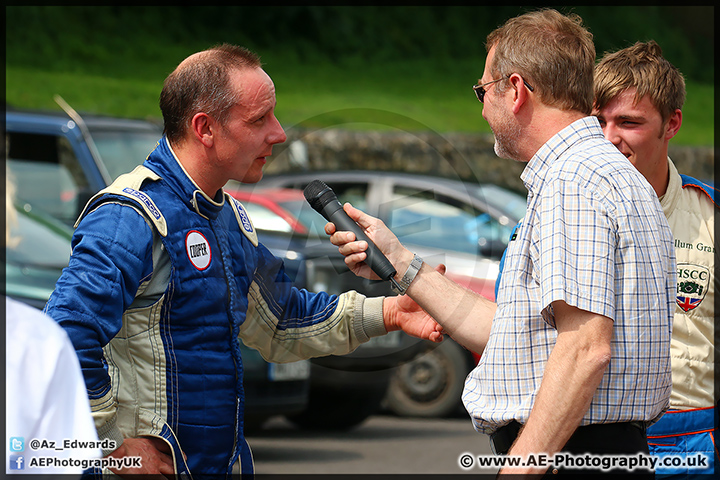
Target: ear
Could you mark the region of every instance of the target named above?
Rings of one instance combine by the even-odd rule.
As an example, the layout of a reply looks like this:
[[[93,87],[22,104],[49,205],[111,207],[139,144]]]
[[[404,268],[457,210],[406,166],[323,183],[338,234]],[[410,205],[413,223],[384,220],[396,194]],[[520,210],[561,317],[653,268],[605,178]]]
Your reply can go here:
[[[512,73],[509,79],[510,84],[513,89],[512,106],[512,113],[517,114],[528,99],[528,92],[526,87],[521,76],[516,73]]]
[[[671,115],[666,123],[664,139],[669,140],[675,136],[679,130],[681,126],[682,122],[682,113],[680,109],[676,109]]]
[[[208,148],[212,147],[214,142],[213,129],[213,119],[205,113],[201,112],[196,114],[195,114],[191,120],[191,131],[195,138],[206,147]]]

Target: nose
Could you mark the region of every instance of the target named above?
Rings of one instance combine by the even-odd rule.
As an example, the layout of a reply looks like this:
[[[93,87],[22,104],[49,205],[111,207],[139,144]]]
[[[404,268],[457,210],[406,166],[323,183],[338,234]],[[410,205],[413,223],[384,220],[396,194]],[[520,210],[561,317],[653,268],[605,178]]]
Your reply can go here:
[[[606,139],[615,145],[616,147],[619,146],[622,140],[618,130],[614,126],[607,122],[603,128],[603,133]]]
[[[278,119],[273,115],[274,124],[272,127],[267,140],[269,144],[273,145],[282,143],[287,140],[287,136]]]

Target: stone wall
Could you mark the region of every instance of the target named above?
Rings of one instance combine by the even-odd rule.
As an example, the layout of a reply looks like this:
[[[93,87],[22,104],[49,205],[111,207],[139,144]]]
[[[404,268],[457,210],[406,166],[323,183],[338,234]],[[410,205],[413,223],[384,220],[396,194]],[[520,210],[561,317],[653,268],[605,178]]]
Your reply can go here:
[[[265,170],[267,174],[304,170],[342,170],[359,169],[395,171],[405,171],[461,179],[470,181],[494,183],[516,191],[524,192],[524,187],[519,177],[525,164],[496,157],[493,148],[493,138],[491,134],[440,134],[428,132],[384,131],[366,131],[346,130],[334,128],[318,130],[293,128],[288,130],[288,140],[283,144],[274,147],[274,154]],[[670,155],[680,172],[706,180],[713,180],[714,168],[714,150],[710,147],[671,146]]]

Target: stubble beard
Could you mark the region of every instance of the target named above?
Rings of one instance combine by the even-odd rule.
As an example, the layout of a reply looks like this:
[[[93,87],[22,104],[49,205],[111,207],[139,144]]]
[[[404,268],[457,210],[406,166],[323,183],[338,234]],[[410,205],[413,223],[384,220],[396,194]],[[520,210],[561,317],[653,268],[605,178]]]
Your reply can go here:
[[[519,153],[516,147],[515,147],[520,137],[520,128],[517,124],[510,125],[509,122],[502,122],[506,124],[501,128],[493,130],[494,136],[495,137],[494,150],[498,157],[512,160],[519,161]]]
[[[516,146],[521,136],[521,128],[514,120],[510,114],[504,112],[496,121],[494,126],[490,126],[495,138],[494,149],[497,156],[501,158],[510,159],[518,161],[520,156]]]

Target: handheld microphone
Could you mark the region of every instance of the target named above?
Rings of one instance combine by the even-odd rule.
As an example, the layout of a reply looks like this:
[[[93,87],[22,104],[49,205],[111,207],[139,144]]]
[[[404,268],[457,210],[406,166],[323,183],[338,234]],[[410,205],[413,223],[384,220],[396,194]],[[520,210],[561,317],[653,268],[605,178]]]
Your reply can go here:
[[[308,203],[329,222],[333,223],[339,231],[349,231],[354,233],[357,241],[364,240],[368,245],[365,262],[381,279],[392,282],[395,287],[400,288],[394,278],[397,272],[389,260],[385,257],[381,251],[368,237],[361,227],[347,215],[333,190],[323,182],[319,180],[313,180],[304,190],[304,194]]]

